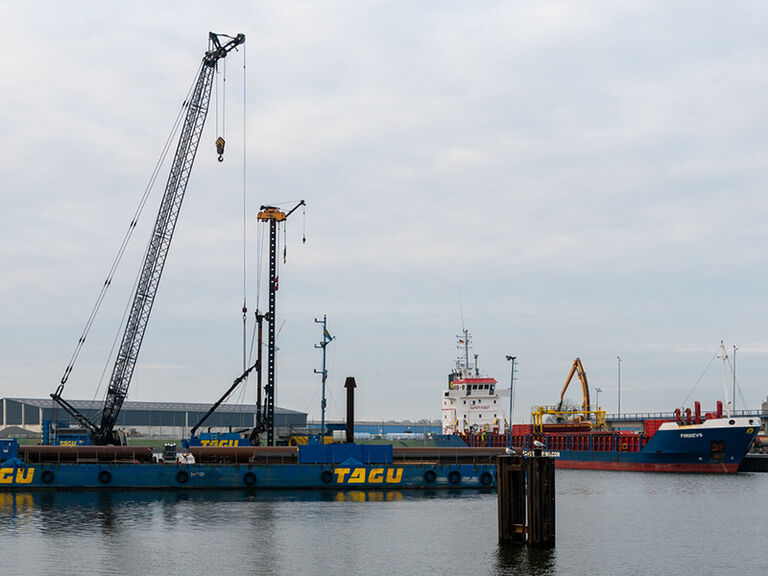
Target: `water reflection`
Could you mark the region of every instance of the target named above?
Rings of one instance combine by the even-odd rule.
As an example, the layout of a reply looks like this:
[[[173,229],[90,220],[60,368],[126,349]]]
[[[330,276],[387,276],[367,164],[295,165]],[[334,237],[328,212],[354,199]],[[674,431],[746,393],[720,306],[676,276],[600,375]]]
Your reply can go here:
[[[500,544],[497,549],[495,570],[491,573],[498,575],[520,575],[547,576],[556,574],[556,548],[545,548],[533,547],[520,544]]]
[[[5,574],[140,574],[185,575],[201,573],[258,574],[280,576],[303,574],[357,574],[395,576],[450,574],[474,575],[641,574],[689,575],[693,566],[707,566],[720,573],[735,565],[748,574],[764,572],[768,557],[763,542],[755,537],[766,525],[764,509],[760,505],[768,492],[768,474],[713,478],[558,471],[557,544],[555,550],[498,544],[496,495],[491,491],[389,490],[244,491],[0,493],[0,556]],[[715,522],[716,518],[736,518],[730,523]]]

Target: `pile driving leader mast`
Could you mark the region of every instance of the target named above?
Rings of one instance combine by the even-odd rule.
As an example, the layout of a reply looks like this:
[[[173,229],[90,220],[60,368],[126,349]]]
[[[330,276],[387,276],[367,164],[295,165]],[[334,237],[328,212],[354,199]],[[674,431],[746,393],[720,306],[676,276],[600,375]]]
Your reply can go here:
[[[56,391],[50,396],[82,425],[88,429],[91,442],[97,445],[120,443],[119,435],[114,434],[114,427],[129,387],[164,265],[208,111],[215,69],[218,61],[226,57],[229,52],[245,42],[245,35],[239,34],[234,38],[210,32],[209,37],[209,48],[203,58],[200,71],[190,99],[186,104],[187,110],[170,173],[134,295],[131,308],[113,370],[103,407],[97,415],[89,419],[61,397],[68,374],[69,368]],[[94,423],[101,414],[100,424]],[[222,44],[222,39],[229,39]]]
[[[301,206],[306,206],[302,199],[293,209],[286,213],[273,206],[262,206],[257,217],[259,221],[269,222],[270,230],[269,273],[268,312],[264,317],[268,322],[267,382],[264,388],[264,405],[257,407],[260,411],[258,424],[251,434],[251,442],[256,444],[259,432],[267,431],[267,445],[272,447],[275,443],[274,416],[275,382],[275,345],[276,333],[275,329],[276,299],[276,292],[278,288],[277,269],[277,227],[280,222],[284,222],[293,212]]]

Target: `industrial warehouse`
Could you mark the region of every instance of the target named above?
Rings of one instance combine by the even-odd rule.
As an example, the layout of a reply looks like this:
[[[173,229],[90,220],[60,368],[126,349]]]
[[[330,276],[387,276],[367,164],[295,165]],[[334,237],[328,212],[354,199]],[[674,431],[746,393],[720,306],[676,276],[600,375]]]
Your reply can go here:
[[[197,403],[125,401],[115,424],[131,435],[153,437],[180,438],[188,435],[190,430],[208,411],[210,404]],[[0,436],[40,435],[42,421],[76,425],[76,421],[50,399],[2,398],[0,414]],[[253,427],[256,423],[256,404],[222,405],[204,422],[203,429],[219,432]],[[288,435],[295,430],[306,429],[307,419],[306,413],[275,407],[275,426],[283,434]],[[71,404],[87,418],[91,418],[99,412],[101,403],[92,401],[72,400]]]

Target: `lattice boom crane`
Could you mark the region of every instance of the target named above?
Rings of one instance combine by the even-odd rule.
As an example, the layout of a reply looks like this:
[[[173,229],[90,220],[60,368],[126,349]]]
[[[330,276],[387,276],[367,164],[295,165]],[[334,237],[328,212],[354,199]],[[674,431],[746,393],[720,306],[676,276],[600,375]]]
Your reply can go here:
[[[121,443],[114,430],[118,415],[126,397],[152,308],[162,272],[208,112],[216,64],[235,48],[245,42],[245,37],[242,33],[232,38],[210,32],[209,37],[209,48],[204,55],[200,71],[190,99],[187,103],[186,114],[152,235],[143,263],[129,315],[115,363],[103,407],[99,414],[89,419],[61,397],[68,372],[55,392],[50,396],[84,426],[88,429],[91,442],[99,445]],[[95,423],[100,413],[100,422]]]

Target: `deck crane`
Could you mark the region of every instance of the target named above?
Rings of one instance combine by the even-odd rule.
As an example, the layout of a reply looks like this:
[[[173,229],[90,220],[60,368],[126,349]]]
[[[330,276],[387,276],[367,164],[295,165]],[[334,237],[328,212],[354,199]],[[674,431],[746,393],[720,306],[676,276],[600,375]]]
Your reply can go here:
[[[589,420],[590,405],[589,390],[586,373],[581,362],[580,358],[577,357],[574,361],[561,393],[560,401],[557,407],[557,412],[561,412],[563,408],[565,393],[575,373],[577,373],[582,385],[582,392],[583,396],[582,405],[585,420]]]
[[[67,371],[56,391],[50,396],[87,430],[92,444],[100,445],[122,443],[125,439],[114,431],[117,418],[127,394],[161,276],[208,111],[216,64],[245,41],[243,33],[232,37],[210,32],[209,37],[209,46],[204,55],[199,73],[190,98],[186,103],[186,112],[170,173],[136,288],[103,406],[95,416],[88,418],[60,396],[71,367]]]

